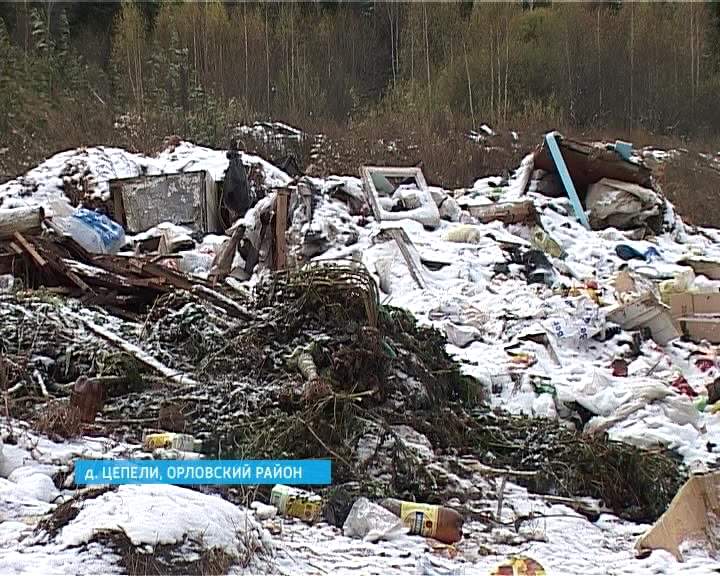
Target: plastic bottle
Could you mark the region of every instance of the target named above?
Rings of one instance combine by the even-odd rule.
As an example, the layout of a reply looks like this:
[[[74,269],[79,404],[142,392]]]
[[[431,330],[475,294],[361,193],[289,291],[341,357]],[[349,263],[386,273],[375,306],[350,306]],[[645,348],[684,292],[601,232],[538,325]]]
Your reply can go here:
[[[315,521],[320,515],[322,510],[322,498],[318,495],[285,485],[275,485],[271,491],[270,504],[276,507],[279,514],[287,516],[299,518],[306,521],[311,522]]]
[[[143,440],[143,449],[150,451],[160,448],[171,449],[188,452],[199,452],[202,447],[202,441],[196,440],[192,435],[168,432],[147,434]]]
[[[453,509],[441,506],[409,502],[391,498],[381,500],[380,505],[397,515],[412,534],[433,538],[449,545],[462,539],[463,517]]]
[[[63,232],[71,237],[88,252],[104,254],[113,254],[118,252],[125,243],[125,235],[123,227],[106,216],[95,211],[79,208],[68,215],[54,217],[53,221]]]

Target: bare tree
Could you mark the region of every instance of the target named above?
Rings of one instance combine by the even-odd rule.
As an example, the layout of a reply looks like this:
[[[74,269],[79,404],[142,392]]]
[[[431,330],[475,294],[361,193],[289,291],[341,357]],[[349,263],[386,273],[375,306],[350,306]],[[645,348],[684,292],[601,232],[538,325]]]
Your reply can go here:
[[[426,5],[427,4],[423,3],[424,27],[424,36],[426,52],[426,62],[427,80],[428,100],[430,103],[431,97],[431,87],[430,64],[429,48],[428,31],[428,25]]]
[[[271,114],[270,105],[270,60],[269,41],[268,18],[268,9],[266,4],[265,9],[265,26],[264,30],[265,34],[265,44],[266,66],[266,106],[267,114],[270,115]]]
[[[472,123],[473,131],[476,127],[475,116],[473,102],[473,98],[471,81],[468,63],[466,42],[463,37],[463,49],[465,68],[467,81],[469,101]]]

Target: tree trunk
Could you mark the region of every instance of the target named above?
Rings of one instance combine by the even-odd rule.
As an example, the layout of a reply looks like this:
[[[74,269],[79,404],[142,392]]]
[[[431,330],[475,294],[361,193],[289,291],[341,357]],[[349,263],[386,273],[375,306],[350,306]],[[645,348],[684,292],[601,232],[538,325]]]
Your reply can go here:
[[[424,34],[426,53],[426,64],[427,78],[428,100],[430,103],[431,99],[431,87],[430,64],[429,50],[428,29],[428,25],[427,16],[426,5],[427,4],[423,3],[424,25]]]
[[[267,6],[265,9],[265,35],[266,69],[266,108],[268,116],[269,117],[271,113],[270,108],[270,73],[269,50],[269,38],[268,21],[268,17]]]
[[[602,114],[602,89],[601,66],[601,55],[600,32],[600,23],[601,9],[599,6],[597,9],[596,44],[597,60],[597,83],[599,100],[598,107],[598,114]]]
[[[249,101],[248,86],[248,41],[247,18],[247,5],[243,3],[244,36],[245,57],[244,68],[245,76],[244,89],[246,102]]]
[[[466,43],[463,38],[463,51],[467,82],[469,99],[470,113],[471,111],[472,127],[475,131],[476,126],[474,110],[473,101],[472,89],[467,56]]]
[[[489,34],[490,42],[490,55],[489,59],[490,63],[491,86],[490,105],[490,116],[494,124],[494,116],[495,112],[494,103],[495,83],[494,76],[494,66],[493,33]]]
[[[392,16],[391,9],[392,3],[386,3],[388,17],[390,28],[391,56],[391,66],[393,82],[393,88],[397,87],[396,86],[396,80],[395,57],[395,43],[394,24]]]
[[[509,15],[506,21],[506,29],[505,33],[506,37],[506,62],[504,84],[504,102],[503,119],[503,123],[506,124],[507,122],[508,98],[508,85],[509,63],[509,26],[510,20]]]
[[[631,65],[630,76],[630,128],[634,127],[634,10],[634,3],[631,3],[631,24],[630,47],[630,61]]]

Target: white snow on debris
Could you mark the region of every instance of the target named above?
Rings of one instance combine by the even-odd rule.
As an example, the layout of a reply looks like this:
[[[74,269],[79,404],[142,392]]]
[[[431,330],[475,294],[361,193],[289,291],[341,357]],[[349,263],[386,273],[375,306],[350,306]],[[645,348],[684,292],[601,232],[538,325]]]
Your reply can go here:
[[[79,515],[62,529],[58,537],[58,543],[68,547],[90,542],[99,531],[123,531],[135,546],[149,545],[180,544],[188,540],[200,541],[208,550],[216,547],[237,558],[248,558],[258,550],[268,553],[272,550],[269,539],[251,515],[218,496],[206,495],[186,488],[169,485],[126,485],[92,499],[84,500]]]
[[[123,149],[100,146],[67,151],[56,154],[22,176],[0,185],[0,208],[11,208],[40,205],[48,207],[53,200],[63,195],[66,182],[79,189],[83,184],[95,196],[105,200],[109,199],[109,181],[113,179],[181,172],[205,170],[216,180],[223,180],[229,161],[224,150],[217,150],[196,145],[189,142],[181,142],[177,147],[161,152],[156,158],[132,153]],[[259,156],[242,154],[242,161],[247,165],[257,165],[262,169],[267,187],[285,186],[290,180],[289,176]]]

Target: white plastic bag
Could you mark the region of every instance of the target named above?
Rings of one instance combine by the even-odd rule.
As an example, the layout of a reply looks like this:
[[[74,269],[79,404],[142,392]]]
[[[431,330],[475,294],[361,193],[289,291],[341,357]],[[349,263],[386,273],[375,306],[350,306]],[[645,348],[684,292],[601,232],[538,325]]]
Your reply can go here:
[[[400,537],[409,531],[403,524],[401,520],[390,511],[377,504],[370,502],[367,498],[361,497],[354,504],[343,526],[344,535],[351,538],[363,539],[368,542],[375,542],[382,539],[389,540]]]

